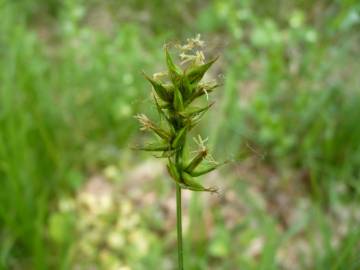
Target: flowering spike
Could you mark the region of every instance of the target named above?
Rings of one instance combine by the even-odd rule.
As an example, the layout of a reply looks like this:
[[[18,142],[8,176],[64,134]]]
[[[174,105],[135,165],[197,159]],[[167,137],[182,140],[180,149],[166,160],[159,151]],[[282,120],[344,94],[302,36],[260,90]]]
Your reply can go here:
[[[205,145],[206,140],[199,138],[197,143],[200,148],[196,152],[192,159],[186,160],[186,136],[199,122],[204,114],[210,109],[213,103],[200,107],[190,105],[193,101],[205,95],[208,99],[209,94],[219,85],[213,82],[201,82],[205,74],[218,58],[206,62],[203,50],[204,44],[199,35],[195,38],[187,40],[187,44],[176,47],[180,50],[180,59],[183,63],[178,66],[174,61],[169,52],[168,46],[165,46],[165,55],[167,71],[158,73],[151,77],[144,74],[145,78],[152,84],[155,93],[154,100],[157,109],[161,118],[165,118],[168,128],[165,130],[142,114],[136,116],[142,126],[141,130],[150,130],[154,132],[163,139],[163,143],[147,145],[140,150],[161,152],[158,157],[164,158],[168,158],[168,162],[167,166],[170,175],[177,184],[183,188],[195,191],[207,191],[214,192],[215,189],[204,187],[195,181],[193,178],[207,173],[221,165],[210,159],[211,155]],[[201,165],[204,160],[209,162],[208,167]],[[171,82],[165,85],[162,80]],[[182,69],[180,65],[185,65]]]

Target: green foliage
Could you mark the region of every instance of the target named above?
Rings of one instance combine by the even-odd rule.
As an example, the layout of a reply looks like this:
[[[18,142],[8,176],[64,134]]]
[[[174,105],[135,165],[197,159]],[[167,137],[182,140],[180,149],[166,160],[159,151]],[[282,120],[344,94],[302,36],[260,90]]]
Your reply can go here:
[[[48,28],[48,36],[42,37],[27,24],[18,3],[2,0],[0,12],[1,21],[0,34],[1,59],[0,64],[0,176],[3,187],[0,192],[0,240],[8,243],[2,252],[0,264],[2,268],[25,268],[46,269],[50,265],[58,265],[68,255],[62,252],[62,247],[55,244],[50,247],[46,239],[47,217],[57,198],[81,185],[87,170],[116,159],[121,150],[113,145],[125,146],[129,137],[137,129],[130,117],[140,102],[133,100],[140,96],[144,83],[135,83],[141,76],[138,71],[147,64],[140,51],[153,45],[140,42],[139,28],[132,25],[125,25],[113,38],[80,25],[83,6],[71,1],[62,8],[56,31]],[[113,53],[124,50],[123,56],[114,58]],[[55,44],[62,44],[54,52]],[[127,63],[127,59],[132,59],[131,63]],[[57,254],[57,258],[51,254]]]
[[[242,43],[241,48],[230,42],[231,47],[228,51],[228,65],[225,78],[223,102],[220,113],[226,121],[220,121],[213,130],[214,146],[223,141],[230,142],[226,148],[238,147],[239,154],[244,150],[239,148],[251,142],[258,151],[257,156],[265,156],[265,162],[278,168],[291,167],[311,175],[312,180],[311,195],[326,202],[330,196],[329,189],[333,181],[347,182],[349,189],[359,190],[358,180],[359,154],[357,141],[360,136],[359,130],[353,120],[360,113],[358,104],[360,95],[358,87],[360,82],[357,76],[347,76],[347,66],[356,71],[359,67],[358,62],[351,57],[354,48],[352,39],[348,39],[331,42],[336,37],[350,32],[356,37],[356,30],[339,28],[329,32],[323,28],[322,22],[332,19],[328,17],[313,18],[316,23],[310,23],[310,15],[297,8],[290,12],[280,13],[281,20],[259,15],[250,3],[237,4],[234,0],[227,3],[215,3],[213,11],[216,17],[229,16],[229,20],[224,20],[225,27],[232,37],[233,42],[237,41]],[[350,14],[357,11],[359,6],[344,6],[340,13],[331,13],[334,20],[338,20],[341,14]],[[223,153],[224,144],[219,147]],[[223,9],[216,9],[218,4]],[[231,115],[230,119],[225,117]]]
[[[129,165],[147,155],[133,155],[127,146],[140,139],[132,115],[148,104],[148,84],[141,75],[141,70],[160,69],[163,55],[158,48],[166,40],[182,39],[200,32],[210,40],[209,53],[224,56],[208,71],[211,77],[218,77],[223,91],[214,91],[218,85],[198,83],[194,90],[191,85],[202,76],[200,72],[190,76],[191,69],[180,70],[172,63],[173,80],[164,81],[148,76],[156,91],[155,108],[161,119],[160,124],[153,127],[162,137],[142,148],[171,160],[169,168],[176,179],[181,179],[174,158],[189,131],[202,134],[202,130],[211,130],[209,145],[219,157],[252,155],[251,159],[233,166],[213,181],[225,191],[220,200],[205,197],[208,204],[203,206],[205,193],[193,193],[188,210],[191,214],[184,232],[188,245],[189,269],[316,269],[359,269],[358,205],[360,192],[359,177],[360,104],[359,87],[359,1],[237,1],[233,0],[191,1],[118,1],[76,0],[56,1],[0,0],[0,269],[70,269],[87,262],[107,270],[119,262],[118,251],[125,257],[124,266],[133,269],[169,269],[175,260],[174,235],[168,228],[172,225],[171,207],[167,207],[167,196],[171,196],[171,185],[158,176],[148,184],[131,178],[129,186],[137,185],[149,192],[143,197],[127,190],[120,191],[119,205],[125,202],[124,195],[132,196],[135,213],[141,200],[145,200],[139,223],[127,232],[119,229],[119,236],[124,235],[131,248],[118,250],[104,245],[100,236],[111,234],[113,213],[93,220],[94,231],[77,227],[89,214],[81,207],[68,211],[61,206],[64,198],[76,197],[89,176],[116,168],[116,183],[122,187],[121,181],[128,178]],[[200,148],[196,153],[185,157],[181,171],[195,189],[194,178],[215,169],[219,164],[203,166],[205,152]],[[174,130],[168,110],[175,107],[179,110],[177,118],[196,121],[177,124]],[[139,232],[151,247],[147,252],[138,252],[143,243],[126,237]],[[101,258],[89,255],[78,259],[74,251],[81,244],[81,250],[104,254]],[[210,92],[219,101],[216,107],[204,100]],[[145,111],[154,120],[156,115],[150,108]],[[155,188],[157,193],[156,204],[151,199]],[[100,224],[106,224],[106,233],[102,234]],[[292,256],[291,266],[286,259]],[[190,148],[191,140],[184,141]]]

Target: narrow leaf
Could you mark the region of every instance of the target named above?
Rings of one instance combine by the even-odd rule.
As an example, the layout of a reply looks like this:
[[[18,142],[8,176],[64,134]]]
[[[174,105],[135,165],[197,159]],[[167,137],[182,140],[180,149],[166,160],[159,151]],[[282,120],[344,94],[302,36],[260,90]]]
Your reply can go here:
[[[133,150],[150,151],[167,151],[173,149],[169,144],[159,143],[151,143],[144,146],[136,146],[132,148]]]

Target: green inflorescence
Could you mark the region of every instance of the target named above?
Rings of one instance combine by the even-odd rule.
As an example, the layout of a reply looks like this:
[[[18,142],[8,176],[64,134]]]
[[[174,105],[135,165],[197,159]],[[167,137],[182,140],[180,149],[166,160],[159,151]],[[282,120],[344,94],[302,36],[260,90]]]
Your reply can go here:
[[[193,178],[203,175],[212,171],[221,165],[213,159],[209,153],[204,140],[199,137],[196,141],[199,147],[192,158],[186,159],[190,154],[186,152],[186,139],[190,131],[198,124],[202,117],[211,107],[214,103],[208,103],[202,106],[194,106],[193,103],[198,99],[204,97],[208,100],[208,96],[215,88],[219,86],[215,81],[207,82],[202,81],[205,74],[218,58],[205,62],[203,51],[194,49],[203,46],[203,42],[199,38],[193,39],[189,39],[187,45],[179,46],[176,47],[183,52],[179,55],[183,61],[179,66],[174,62],[170,54],[168,46],[165,46],[165,55],[167,67],[167,72],[163,72],[155,74],[151,77],[144,73],[145,78],[149,81],[153,89],[153,97],[155,105],[165,125],[158,124],[149,119],[146,115],[140,114],[136,116],[141,125],[141,129],[152,131],[161,140],[137,148],[141,150],[161,153],[158,157],[167,158],[167,168],[172,179],[182,188],[197,191],[203,191],[216,192],[216,188],[204,187]]]

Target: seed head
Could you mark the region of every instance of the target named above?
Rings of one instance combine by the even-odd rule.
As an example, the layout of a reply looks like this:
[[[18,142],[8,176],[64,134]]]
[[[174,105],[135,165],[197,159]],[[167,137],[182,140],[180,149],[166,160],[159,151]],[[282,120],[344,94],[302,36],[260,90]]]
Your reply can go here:
[[[188,148],[186,143],[188,134],[192,129],[201,119],[213,103],[203,106],[194,106],[193,101],[204,97],[209,98],[209,94],[218,86],[215,81],[209,82],[203,82],[204,75],[218,58],[214,58],[209,61],[205,62],[205,56],[203,50],[205,43],[201,40],[201,36],[197,35],[195,38],[187,39],[187,43],[183,45],[180,44],[176,46],[180,60],[180,65],[174,61],[171,55],[169,44],[165,45],[165,56],[167,71],[155,73],[152,77],[148,76],[144,73],[145,78],[149,81],[153,89],[154,101],[157,109],[161,118],[167,120],[157,124],[149,119],[145,114],[139,114],[134,117],[141,123],[141,130],[148,130],[153,132],[157,135],[162,138],[161,142],[147,145],[141,149],[146,151],[161,152],[158,157],[168,159],[168,169],[173,180],[183,188],[195,191],[204,191],[215,192],[217,189],[204,187],[194,179],[194,178],[210,172],[220,166],[209,153],[206,143],[208,139],[203,139],[200,135],[194,139],[199,148],[194,152],[190,161],[186,152]]]

